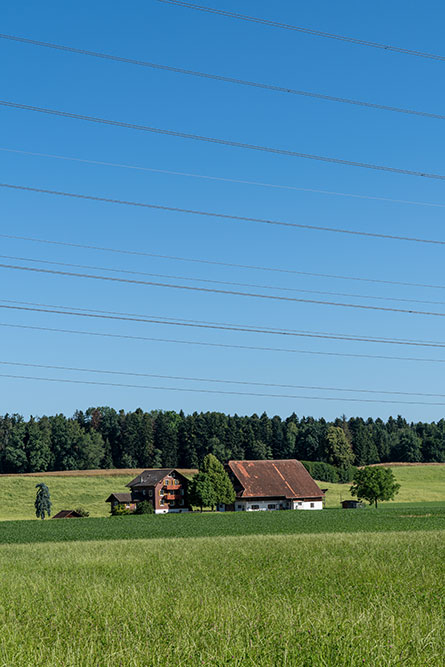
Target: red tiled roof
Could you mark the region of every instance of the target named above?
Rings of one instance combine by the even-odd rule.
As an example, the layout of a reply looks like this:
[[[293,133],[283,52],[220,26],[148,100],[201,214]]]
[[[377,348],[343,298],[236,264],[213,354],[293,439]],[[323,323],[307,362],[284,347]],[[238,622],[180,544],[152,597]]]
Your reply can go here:
[[[291,460],[267,460],[245,461],[229,461],[228,466],[242,487],[242,490],[237,493],[237,497],[267,497],[304,498],[321,497],[323,493],[301,462],[291,458]]]

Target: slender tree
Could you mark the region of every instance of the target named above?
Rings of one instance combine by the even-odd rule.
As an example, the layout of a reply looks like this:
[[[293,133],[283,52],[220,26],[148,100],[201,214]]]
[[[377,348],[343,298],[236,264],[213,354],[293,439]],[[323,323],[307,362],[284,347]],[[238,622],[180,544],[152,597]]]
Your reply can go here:
[[[51,516],[51,503],[49,490],[45,483],[40,483],[35,486],[38,490],[36,496],[35,503],[36,517],[44,520],[46,515]]]

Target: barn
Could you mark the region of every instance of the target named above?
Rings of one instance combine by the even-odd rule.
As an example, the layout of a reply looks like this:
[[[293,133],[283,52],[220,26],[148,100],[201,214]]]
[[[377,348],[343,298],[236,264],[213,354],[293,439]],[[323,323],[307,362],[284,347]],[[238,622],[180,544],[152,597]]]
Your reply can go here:
[[[233,484],[236,494],[236,499],[234,505],[221,505],[217,508],[221,511],[267,511],[291,509],[300,510],[322,510],[324,494],[301,462],[295,459],[284,460],[229,461],[226,470]]]

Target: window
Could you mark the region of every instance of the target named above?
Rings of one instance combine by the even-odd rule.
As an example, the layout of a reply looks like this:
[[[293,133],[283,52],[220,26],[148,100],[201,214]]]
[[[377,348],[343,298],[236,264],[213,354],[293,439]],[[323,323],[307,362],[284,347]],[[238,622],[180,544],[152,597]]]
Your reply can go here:
[[[184,489],[182,487],[180,490],[180,493],[183,497],[184,493]]]
[[[151,489],[149,489],[149,496],[152,497],[153,495],[153,490]]]
[[[314,508],[315,507],[315,503],[313,502],[311,502],[310,505],[311,508]]]
[[[160,492],[160,496],[163,496],[164,495],[164,491],[161,487],[159,494]]]
[[[276,504],[268,504],[268,508],[269,510],[273,510],[276,509]]]
[[[237,509],[240,510],[242,510],[242,505],[237,505]]]
[[[160,503],[161,506],[165,505],[164,504],[164,500],[165,499],[161,498]]]
[[[144,495],[146,495],[146,491],[144,488],[142,491],[142,495],[146,496]]]
[[[259,505],[251,505],[251,510],[259,510]]]
[[[181,505],[179,506],[184,506],[184,500],[181,500],[179,504]]]

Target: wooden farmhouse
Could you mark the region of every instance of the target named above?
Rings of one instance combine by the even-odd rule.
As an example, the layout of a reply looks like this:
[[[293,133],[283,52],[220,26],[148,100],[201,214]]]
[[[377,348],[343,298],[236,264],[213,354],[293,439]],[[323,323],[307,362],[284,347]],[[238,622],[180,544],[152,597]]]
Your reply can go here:
[[[163,469],[149,469],[142,472],[127,485],[130,489],[130,493],[115,493],[110,495],[106,502],[116,505],[123,504],[129,509],[135,509],[138,502],[146,500],[152,503],[156,514],[188,512],[190,508],[187,498],[187,489],[189,482],[198,471],[189,469],[181,469],[165,468]]]
[[[236,493],[236,499],[233,505],[220,505],[218,509],[222,511],[236,511],[283,510],[287,509],[302,510],[321,510],[323,506],[323,493],[301,462],[292,459],[285,460],[229,461],[226,468]]]

